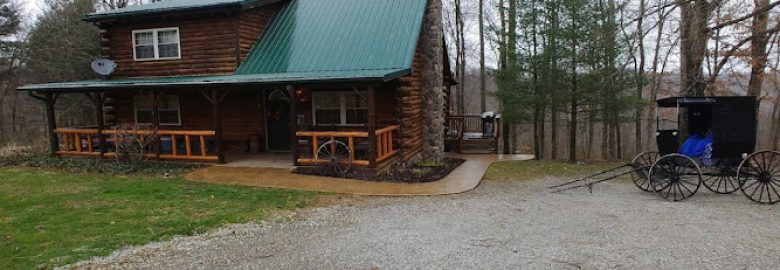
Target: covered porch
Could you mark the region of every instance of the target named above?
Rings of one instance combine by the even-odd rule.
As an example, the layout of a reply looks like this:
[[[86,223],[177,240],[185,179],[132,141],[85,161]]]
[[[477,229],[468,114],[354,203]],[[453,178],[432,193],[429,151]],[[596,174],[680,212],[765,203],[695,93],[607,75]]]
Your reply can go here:
[[[46,104],[51,154],[58,156],[75,156],[105,158],[121,158],[131,145],[147,159],[219,163],[238,162],[250,167],[268,164],[269,153],[273,153],[274,164],[284,157],[288,166],[317,166],[333,161],[321,155],[322,146],[330,142],[340,142],[349,148],[347,161],[354,167],[374,169],[387,167],[393,163],[399,152],[397,135],[402,126],[393,116],[396,109],[394,94],[395,88],[384,84],[363,83],[359,84],[340,84],[270,85],[256,84],[234,85],[217,90],[213,87],[191,86],[186,89],[174,87],[139,88],[126,86],[112,90],[74,89],[31,93]],[[96,123],[93,127],[58,127],[55,107],[58,97],[66,94],[86,96],[94,104]],[[149,111],[140,112],[137,100],[142,98],[147,103]],[[151,123],[140,125],[140,118],[147,113]],[[176,111],[165,111],[172,107],[176,107]],[[384,99],[379,105],[377,98]]]

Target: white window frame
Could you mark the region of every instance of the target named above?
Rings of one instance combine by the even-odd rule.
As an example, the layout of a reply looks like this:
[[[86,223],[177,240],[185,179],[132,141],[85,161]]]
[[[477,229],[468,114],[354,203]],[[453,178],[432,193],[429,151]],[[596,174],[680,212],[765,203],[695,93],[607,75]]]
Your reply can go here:
[[[166,27],[168,28],[163,28],[141,29],[132,31],[132,44],[133,56],[135,61],[149,61],[168,60],[172,60],[181,59],[181,33],[178,27]],[[178,56],[174,57],[159,57],[159,45],[158,33],[162,31],[169,31],[172,30],[176,30],[176,37]],[[136,42],[136,33],[146,33],[150,32],[153,34],[153,41],[152,45],[154,49],[154,58],[144,58],[140,59],[137,57]]]
[[[163,96],[174,97],[176,100],[176,109],[178,117],[178,123],[160,123],[160,126],[182,126],[181,107],[180,99],[178,95],[165,95]],[[138,121],[138,99],[149,98],[144,96],[133,96],[133,110],[134,120],[135,124],[140,125],[151,125],[154,123],[143,123]],[[160,111],[158,103],[158,112]],[[157,115],[158,119],[159,119],[159,114]],[[169,109],[165,111],[170,111]]]
[[[339,123],[335,124],[322,124],[325,125],[348,126],[364,126],[368,123],[362,124],[347,124],[347,115],[346,96],[355,93],[350,91],[314,91],[312,94],[312,121],[314,126],[318,125],[317,121],[316,112],[317,114],[316,97],[318,95],[325,95],[334,94],[339,97],[339,113],[340,111],[339,119]],[[368,109],[367,107],[363,109]]]

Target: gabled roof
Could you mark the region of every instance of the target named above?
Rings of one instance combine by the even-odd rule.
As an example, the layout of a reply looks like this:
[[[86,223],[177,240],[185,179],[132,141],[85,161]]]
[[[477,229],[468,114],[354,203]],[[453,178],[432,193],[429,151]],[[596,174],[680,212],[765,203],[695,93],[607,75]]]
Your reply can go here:
[[[410,74],[413,61],[423,22],[427,0],[290,0],[274,18],[234,75],[165,77],[161,78],[135,78],[27,85],[17,89],[37,91],[47,90],[72,91],[91,89],[112,89],[138,87],[180,86],[253,83],[276,84],[285,83],[317,83],[339,81],[364,81],[384,82]],[[245,2],[234,0],[195,0],[195,2]],[[179,2],[183,0],[165,0],[159,3]]]
[[[132,5],[122,8],[92,13],[87,15],[84,19],[86,21],[97,21],[135,15],[147,15],[172,12],[178,12],[202,9],[208,9],[224,7],[239,7],[257,2],[263,2],[258,0],[166,0],[140,5]]]
[[[401,69],[410,70],[419,37],[426,4],[426,0],[293,0],[283,8],[255,45],[246,59],[238,69],[235,74],[297,73],[302,72],[382,70],[392,72]]]

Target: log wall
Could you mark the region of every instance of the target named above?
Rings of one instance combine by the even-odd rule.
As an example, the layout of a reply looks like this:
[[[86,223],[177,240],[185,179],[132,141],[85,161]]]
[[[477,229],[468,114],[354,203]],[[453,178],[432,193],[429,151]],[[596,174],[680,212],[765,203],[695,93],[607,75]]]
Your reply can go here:
[[[109,58],[117,62],[118,68],[114,77],[157,77],[191,75],[215,75],[232,74],[245,58],[262,33],[275,15],[282,8],[282,3],[278,3],[246,10],[221,13],[186,16],[182,14],[165,18],[140,22],[128,21],[111,22],[102,24],[100,32],[101,53],[103,57]],[[137,30],[179,27],[181,55],[180,59],[135,61],[133,53],[132,31]]]
[[[283,2],[262,7],[246,10],[239,15],[239,39],[238,43],[240,56],[239,63],[243,62],[259,38],[273,18],[281,9],[283,6]]]
[[[400,155],[402,161],[408,161],[417,158],[423,150],[423,121],[422,114],[424,113],[423,108],[422,85],[423,78],[421,72],[423,67],[422,63],[421,44],[418,44],[412,67],[412,74],[398,79],[400,84],[398,85],[396,98],[397,102],[396,110],[396,114],[401,127],[397,139],[400,143]]]
[[[123,25],[119,25],[106,29],[110,40],[110,56],[118,65],[118,69],[114,76],[119,77],[149,77],[193,75],[229,74],[234,72],[237,65],[237,22],[236,18],[226,17],[213,17],[215,18],[180,20],[173,22],[144,23]],[[173,60],[157,60],[135,61],[133,54],[132,31],[136,30],[169,27],[179,27],[181,58]]]
[[[228,143],[226,148],[239,148],[238,143],[244,143],[258,135],[263,137],[265,127],[262,109],[259,105],[262,101],[262,91],[247,91],[245,92],[234,92],[225,97],[221,104],[221,111],[223,134],[223,139]],[[204,96],[196,92],[168,92],[168,94],[179,96],[181,120],[181,125],[171,126],[160,126],[164,130],[213,130],[212,111],[211,105]],[[114,100],[114,114],[118,124],[135,122],[132,94],[111,95]]]

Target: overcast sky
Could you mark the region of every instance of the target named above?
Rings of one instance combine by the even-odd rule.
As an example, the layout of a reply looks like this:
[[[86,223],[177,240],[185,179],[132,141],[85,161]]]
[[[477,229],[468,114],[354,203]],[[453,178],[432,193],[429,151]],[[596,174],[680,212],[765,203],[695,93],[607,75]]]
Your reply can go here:
[[[22,9],[22,13],[31,18],[29,19],[33,19],[39,15],[41,11],[40,12],[40,7],[44,4],[45,0],[20,0],[19,2],[21,3]]]

